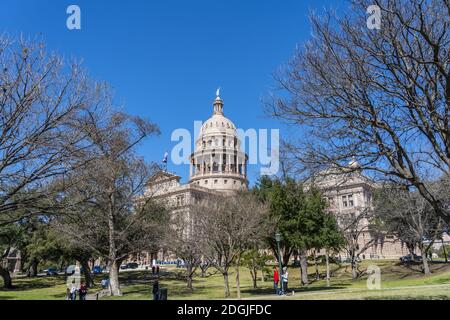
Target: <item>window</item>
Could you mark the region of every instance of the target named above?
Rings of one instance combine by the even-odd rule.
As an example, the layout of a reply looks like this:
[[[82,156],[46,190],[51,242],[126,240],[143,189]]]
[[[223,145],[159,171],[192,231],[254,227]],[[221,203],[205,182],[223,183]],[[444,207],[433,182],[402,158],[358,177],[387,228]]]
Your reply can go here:
[[[344,208],[351,207],[355,206],[354,205],[353,196],[353,194],[348,194],[350,195],[346,195],[342,196],[342,204]]]
[[[224,182],[224,184],[227,184],[227,179],[225,179]]]
[[[208,180],[205,180],[204,184],[208,184]]]
[[[342,196],[342,201],[343,207],[348,207],[347,196]]]
[[[353,207],[354,205],[353,199],[353,195],[351,194],[349,195],[348,196],[349,207]]]
[[[185,203],[185,197],[183,196],[177,196],[176,201],[177,199],[177,206],[183,206]]]
[[[214,184],[217,184],[218,182],[218,180],[216,178],[214,181]]]

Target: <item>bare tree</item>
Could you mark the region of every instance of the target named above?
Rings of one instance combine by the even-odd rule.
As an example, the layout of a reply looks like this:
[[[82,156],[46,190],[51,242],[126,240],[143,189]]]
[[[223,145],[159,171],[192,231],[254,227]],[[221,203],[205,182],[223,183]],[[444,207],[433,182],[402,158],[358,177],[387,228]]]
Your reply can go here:
[[[283,94],[267,105],[267,111],[273,116],[302,129],[301,141],[286,141],[285,147],[293,160],[302,164],[300,168],[317,171],[331,165],[347,170],[353,170],[347,165],[354,156],[360,164],[360,168],[389,179],[399,180],[407,186],[414,186],[445,222],[450,223],[450,215],[436,193],[427,186],[428,178],[450,177],[450,4],[449,0],[422,1],[416,0],[352,0],[350,14],[338,18],[331,12],[321,17],[311,14],[313,33],[311,38],[276,77]],[[378,5],[381,13],[381,29],[373,30],[366,27],[369,16],[366,11],[370,5]]]
[[[165,208],[155,202],[151,194],[144,194],[149,179],[156,169],[146,164],[133,153],[134,148],[143,138],[159,132],[156,126],[144,120],[121,113],[103,110],[103,112],[93,113],[84,119],[83,127],[94,146],[89,163],[73,173],[67,178],[60,181],[63,198],[60,203],[64,214],[60,219],[60,228],[70,235],[78,245],[87,245],[109,261],[110,295],[121,295],[118,274],[121,262],[131,254],[153,249],[161,241],[166,219]]]
[[[72,156],[89,147],[85,139],[84,133],[76,128],[77,119],[86,113],[86,110],[97,104],[101,98],[94,90],[94,84],[88,81],[82,68],[76,63],[66,65],[58,55],[47,53],[42,43],[20,39],[13,40],[0,36],[0,227],[16,222],[25,217],[48,211],[50,202],[46,201],[50,197],[49,185],[52,179],[67,173],[76,166],[82,164],[71,162]]]
[[[171,225],[172,232],[167,233],[166,246],[168,248],[176,254],[178,258],[181,258],[184,262],[186,269],[187,288],[193,292],[193,277],[197,269],[200,265],[202,261],[202,250],[203,245],[196,232],[196,226],[197,222],[195,216],[191,215],[189,211],[172,212]]]
[[[239,269],[241,262],[242,253],[247,249],[267,236],[266,227],[268,212],[267,206],[263,204],[252,194],[248,192],[240,192],[235,194],[226,196],[214,196],[203,201],[195,207],[195,216],[198,222],[198,233],[202,242],[211,249],[204,251],[205,256],[209,259],[217,270],[222,273],[224,279],[225,297],[230,297],[229,283],[228,280],[230,266],[234,263],[236,278],[237,298],[240,299],[240,286]]]
[[[373,220],[373,210],[366,208],[367,209],[340,213],[337,218],[339,227],[341,230],[346,242],[345,249],[350,259],[352,274],[352,278],[355,279],[359,277],[358,265],[360,260],[360,256],[375,244],[376,238],[371,236],[369,240],[362,241],[363,235],[365,234],[369,234],[371,224],[371,220]]]
[[[66,63],[59,55],[46,52],[44,44],[37,41],[18,38],[13,40],[5,36],[0,36],[0,228],[4,228],[34,216],[53,212],[58,202],[53,201],[56,194],[51,182],[90,160],[86,157],[79,157],[73,162],[74,156],[84,153],[90,146],[83,131],[78,128],[79,119],[85,116],[95,106],[102,102],[103,97],[95,84],[87,78],[85,72],[78,63]],[[8,269],[2,269],[1,274],[9,284]]]
[[[407,243],[412,250],[417,246],[421,252],[424,274],[431,274],[427,259],[427,254],[435,241],[441,238],[444,231],[444,224],[442,220],[436,216],[433,209],[427,201],[416,192],[412,192],[393,186],[386,186],[375,199],[375,211],[377,216],[386,223],[383,224],[387,227],[387,231],[394,235],[405,243]]]

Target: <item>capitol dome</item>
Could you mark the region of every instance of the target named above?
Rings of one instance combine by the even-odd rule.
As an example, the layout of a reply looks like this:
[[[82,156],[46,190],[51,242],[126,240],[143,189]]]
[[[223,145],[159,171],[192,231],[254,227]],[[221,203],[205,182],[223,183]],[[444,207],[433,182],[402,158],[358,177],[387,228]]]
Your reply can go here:
[[[223,102],[219,95],[218,89],[213,105],[213,115],[203,123],[198,137],[195,142],[195,152],[191,155],[190,178],[189,182],[204,187],[221,191],[229,191],[242,189],[246,189],[248,185],[246,177],[247,155],[241,151],[241,142],[238,137],[236,128],[232,121],[225,117],[223,113]]]

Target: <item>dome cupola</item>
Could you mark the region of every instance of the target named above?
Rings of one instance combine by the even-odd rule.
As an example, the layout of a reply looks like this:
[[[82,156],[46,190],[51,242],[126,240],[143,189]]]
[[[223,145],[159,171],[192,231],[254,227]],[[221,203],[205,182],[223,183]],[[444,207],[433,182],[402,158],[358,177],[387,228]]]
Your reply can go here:
[[[200,133],[195,142],[195,152],[191,155],[190,178],[190,183],[194,183],[201,186],[221,191],[230,191],[242,189],[246,189],[248,184],[246,177],[247,155],[240,150],[241,146],[241,142],[238,137],[236,127],[229,119],[224,116],[223,109],[224,104],[220,96],[220,88],[216,92],[216,97],[213,103],[213,114],[209,119],[205,121],[201,128]]]

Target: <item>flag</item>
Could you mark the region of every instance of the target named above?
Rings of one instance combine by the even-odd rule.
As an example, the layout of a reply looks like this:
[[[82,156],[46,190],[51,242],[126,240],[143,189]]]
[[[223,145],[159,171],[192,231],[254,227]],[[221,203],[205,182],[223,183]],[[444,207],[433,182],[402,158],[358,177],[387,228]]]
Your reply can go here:
[[[168,159],[168,152],[165,152],[162,162],[165,163],[167,163]]]

